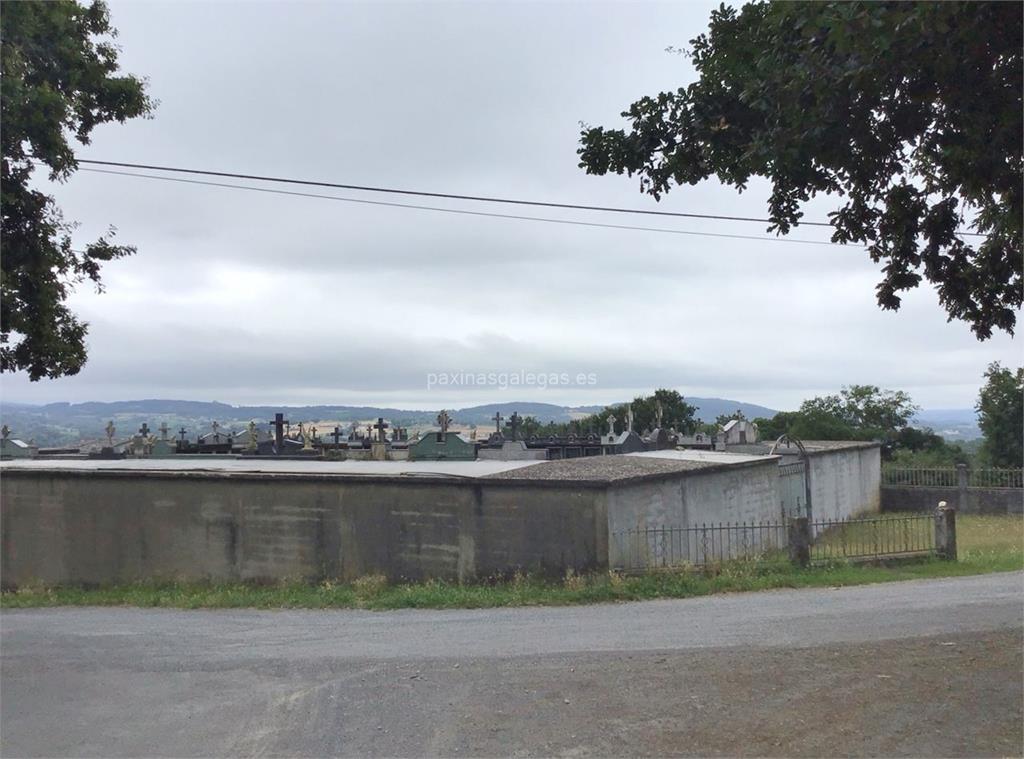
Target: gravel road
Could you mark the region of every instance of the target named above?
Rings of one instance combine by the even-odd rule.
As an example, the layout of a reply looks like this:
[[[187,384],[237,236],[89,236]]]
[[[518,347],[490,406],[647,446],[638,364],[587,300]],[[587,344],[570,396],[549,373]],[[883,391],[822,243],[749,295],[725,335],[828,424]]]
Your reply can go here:
[[[825,590],[785,591],[590,607],[441,611],[193,611],[87,608],[0,612],[0,753],[4,756],[135,756],[708,755],[1021,755],[1023,574],[1011,573]]]

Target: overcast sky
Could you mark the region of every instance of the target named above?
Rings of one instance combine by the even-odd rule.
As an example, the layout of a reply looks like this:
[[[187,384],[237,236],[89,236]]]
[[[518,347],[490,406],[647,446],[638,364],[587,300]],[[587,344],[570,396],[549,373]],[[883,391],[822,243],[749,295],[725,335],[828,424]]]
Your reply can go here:
[[[949,323],[930,287],[913,292],[898,313],[879,311],[873,294],[880,272],[861,249],[581,227],[373,206],[81,172],[53,191],[67,218],[82,222],[74,240],[80,247],[115,224],[119,240],[139,246],[136,256],[104,266],[105,294],[81,287],[72,304],[90,323],[88,366],[76,377],[31,383],[22,375],[2,377],[5,399],[30,402],[173,398],[273,404],[339,403],[431,408],[518,399],[578,405],[612,402],[668,385],[688,395],[729,397],[788,410],[807,397],[859,382],[906,390],[925,407],[970,407],[987,363],[1020,364],[1020,344],[1003,335],[980,344],[963,323]],[[711,4],[547,4],[137,3],[111,2],[125,70],[149,78],[151,95],[161,101],[153,119],[100,127],[80,157],[434,191],[763,217],[767,186],[757,183],[742,195],[715,182],[674,190],[658,205],[626,177],[590,177],[577,167],[578,122],[620,127],[619,113],[638,97],[689,83],[695,74],[685,57],[668,53],[705,29]],[[764,225],[595,214],[437,201],[430,205],[729,234],[764,235]],[[453,373],[568,373],[571,385],[551,387],[428,387],[429,374]],[[807,208],[808,219],[823,219],[832,206],[825,200]],[[339,196],[411,202],[418,200],[328,190]],[[825,240],[828,231],[801,228],[792,237]]]

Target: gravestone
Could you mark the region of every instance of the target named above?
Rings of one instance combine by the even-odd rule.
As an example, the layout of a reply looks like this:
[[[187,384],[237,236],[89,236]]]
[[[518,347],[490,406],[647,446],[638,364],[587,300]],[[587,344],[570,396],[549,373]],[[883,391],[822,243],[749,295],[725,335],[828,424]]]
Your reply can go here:
[[[160,438],[151,438],[149,454],[152,458],[169,458],[178,454],[176,441],[169,438],[165,434]]]
[[[10,438],[10,429],[5,423],[0,429],[0,458],[6,459],[35,458],[38,456],[38,447],[33,444],[31,440],[27,443],[19,439],[14,439]]]
[[[114,437],[116,429],[111,419],[104,429],[107,439],[107,445],[102,447],[99,454],[94,458],[109,459],[118,459],[123,457],[123,454],[119,454],[114,447]]]
[[[389,424],[380,416],[372,428],[377,431],[377,437],[372,440],[371,445],[371,459],[377,461],[384,461],[388,460],[388,443],[385,432],[389,428]]]
[[[410,443],[408,457],[410,461],[441,461],[445,460],[466,461],[473,461],[476,457],[475,444],[464,439],[456,433],[449,431],[443,434],[439,432],[426,434]]]
[[[270,423],[274,430],[274,453],[281,456],[284,452],[284,432],[285,426],[289,424],[289,421],[284,419],[283,413],[276,413],[274,418]]]
[[[511,439],[514,441],[519,439],[518,431],[520,424],[521,426],[522,419],[518,414],[515,410],[505,425],[511,429]]]

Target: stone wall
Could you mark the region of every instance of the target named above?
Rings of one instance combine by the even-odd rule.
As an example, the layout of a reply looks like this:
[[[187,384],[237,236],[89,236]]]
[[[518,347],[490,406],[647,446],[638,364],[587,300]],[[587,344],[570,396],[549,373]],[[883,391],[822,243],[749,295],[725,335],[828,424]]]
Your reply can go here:
[[[880,509],[880,494],[881,472],[880,447],[876,444],[838,448],[834,450],[817,450],[809,453],[808,473],[810,477],[812,513],[812,519],[843,519],[866,513],[877,513]]]
[[[886,485],[881,488],[881,511],[886,512],[932,512],[940,501],[945,501],[959,512],[966,514],[1024,514],[1024,490],[1011,488],[964,488],[962,492],[958,487],[948,487],[894,486]]]
[[[0,479],[3,584],[9,587],[36,581],[48,583],[111,583],[140,579],[245,580],[296,578],[353,578],[378,571],[394,579],[436,577],[471,580],[518,568],[560,576],[569,566],[579,571],[607,567],[607,520],[604,488],[570,483],[544,483],[444,478],[430,480],[390,477],[339,477],[182,472],[8,471]]]
[[[773,457],[762,461],[731,465],[727,467],[690,471],[651,481],[614,485],[609,489],[607,498],[608,510],[609,560],[612,566],[628,566],[633,562],[628,556],[635,541],[633,531],[664,527],[698,527],[703,524],[778,521],[780,517],[778,501],[778,459]],[[677,534],[681,556],[684,551],[681,537]]]
[[[657,527],[687,527],[708,523],[776,520],[780,518],[777,493],[778,483],[778,461],[775,457],[760,461],[709,469],[698,469],[652,480],[614,485],[608,492],[608,532]]]
[[[610,482],[571,480],[231,472],[23,469],[6,469],[0,479],[0,533],[2,537],[2,580],[8,587],[32,582],[94,584],[149,579],[215,580],[348,579],[374,573],[411,581],[432,577],[473,580],[521,569],[559,577],[569,568],[581,572],[609,567],[611,533],[653,527],[780,520],[778,458],[765,458]],[[815,518],[835,518],[878,509],[879,466],[877,446],[813,454],[810,460]]]

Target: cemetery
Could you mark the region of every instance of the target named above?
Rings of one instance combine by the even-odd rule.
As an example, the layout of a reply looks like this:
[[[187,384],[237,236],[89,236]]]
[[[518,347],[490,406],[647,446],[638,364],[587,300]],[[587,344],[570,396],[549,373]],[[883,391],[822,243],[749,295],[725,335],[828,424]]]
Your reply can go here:
[[[739,452],[725,445],[685,447],[688,440],[666,430],[614,432],[614,421],[605,434],[521,440],[517,414],[479,441],[450,430],[451,418],[442,410],[436,430],[412,437],[381,419],[364,429],[336,427],[325,437],[303,422],[293,434],[281,413],[263,431],[254,423],[241,433],[214,428],[192,439],[182,430],[175,439],[165,424],[152,433],[147,426],[119,441],[111,423],[101,449],[70,454],[4,455],[0,480],[4,584],[96,584],[148,579],[256,581],[290,578],[352,578],[379,573],[395,579],[447,578],[467,581],[525,571],[550,575],[608,569],[619,561],[614,536],[628,530],[688,527],[703,524],[767,522],[794,516],[837,519],[879,511],[880,457],[878,443],[782,441],[769,447],[745,435]]]

